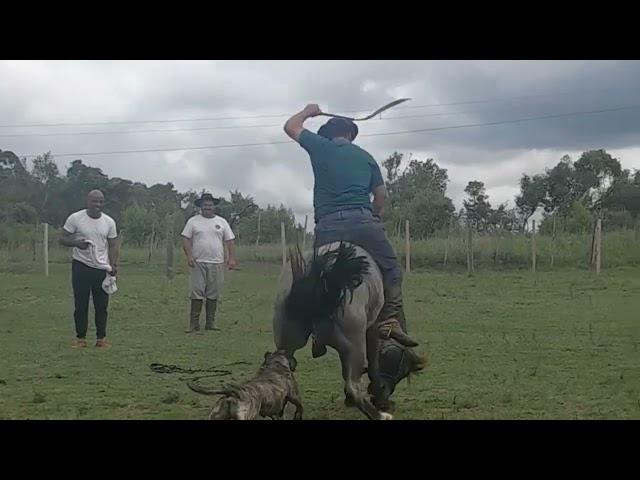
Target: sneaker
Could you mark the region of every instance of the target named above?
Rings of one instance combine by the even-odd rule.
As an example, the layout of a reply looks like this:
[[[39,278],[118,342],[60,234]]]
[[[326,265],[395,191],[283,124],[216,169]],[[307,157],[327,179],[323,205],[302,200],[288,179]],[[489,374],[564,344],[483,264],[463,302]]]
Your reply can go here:
[[[72,344],[72,348],[83,348],[87,347],[87,343],[86,339],[82,338],[75,338]]]
[[[205,325],[205,330],[212,331],[220,331],[220,328],[216,327],[213,325]]]
[[[101,348],[108,349],[112,347],[111,343],[105,338],[102,339],[97,339],[95,346]]]

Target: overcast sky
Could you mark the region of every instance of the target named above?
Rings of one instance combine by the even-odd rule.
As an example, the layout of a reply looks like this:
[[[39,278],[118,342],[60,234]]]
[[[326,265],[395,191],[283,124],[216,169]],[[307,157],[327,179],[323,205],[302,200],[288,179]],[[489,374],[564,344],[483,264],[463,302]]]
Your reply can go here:
[[[0,149],[14,151],[19,157],[50,151],[55,154],[179,148],[287,141],[281,126],[288,116],[310,103],[317,103],[326,111],[341,113],[354,110],[373,110],[397,98],[410,96],[413,100],[383,114],[381,118],[362,123],[356,143],[373,154],[380,163],[395,150],[420,159],[432,158],[449,172],[448,194],[459,208],[468,181],[483,180],[492,203],[513,202],[521,173],[540,173],[567,154],[576,159],[583,150],[603,148],[621,160],[623,168],[640,168],[640,108],[602,113],[497,125],[381,136],[373,134],[492,122],[567,113],[640,106],[640,61],[114,61],[1,61],[0,66]],[[173,182],[180,191],[205,188],[215,194],[228,196],[229,189],[251,194],[260,205],[285,203],[301,219],[312,212],[313,177],[306,153],[294,144],[271,145],[149,153],[61,156],[55,158],[62,171],[76,157],[108,174],[151,184]],[[115,134],[41,136],[45,134],[178,129],[182,131]],[[124,122],[158,120],[164,123],[118,123],[95,125],[15,127],[27,124]],[[166,120],[259,116],[255,118],[172,122]],[[314,132],[327,118],[309,120],[308,125]]]

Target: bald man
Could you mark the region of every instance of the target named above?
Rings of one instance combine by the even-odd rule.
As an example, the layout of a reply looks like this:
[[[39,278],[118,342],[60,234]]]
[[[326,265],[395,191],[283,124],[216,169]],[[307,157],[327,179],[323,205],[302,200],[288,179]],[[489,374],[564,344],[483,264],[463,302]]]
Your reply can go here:
[[[75,307],[74,316],[76,335],[72,346],[76,348],[83,348],[87,346],[86,336],[88,327],[88,317],[89,295],[93,297],[97,341],[95,346],[108,349],[111,345],[106,338],[107,312],[109,296],[101,287],[107,275],[117,275],[119,253],[116,224],[111,217],[102,212],[105,197],[100,190],[92,190],[87,197],[87,208],[71,214],[67,219],[63,227],[60,243],[65,246],[72,247],[72,283]]]

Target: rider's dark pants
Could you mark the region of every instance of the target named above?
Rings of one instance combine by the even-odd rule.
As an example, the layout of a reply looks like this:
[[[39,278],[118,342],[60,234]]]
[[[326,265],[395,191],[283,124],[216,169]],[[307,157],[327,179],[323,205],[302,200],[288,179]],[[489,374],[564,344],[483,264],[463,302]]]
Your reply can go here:
[[[381,222],[373,216],[371,210],[364,208],[356,208],[340,211],[326,215],[320,218],[315,227],[315,248],[334,242],[343,241],[355,244],[366,250],[378,264],[383,277],[384,292],[385,302],[379,317],[380,322],[394,317],[404,323],[404,317],[402,309],[402,286],[403,274],[394,251],[387,237]]]

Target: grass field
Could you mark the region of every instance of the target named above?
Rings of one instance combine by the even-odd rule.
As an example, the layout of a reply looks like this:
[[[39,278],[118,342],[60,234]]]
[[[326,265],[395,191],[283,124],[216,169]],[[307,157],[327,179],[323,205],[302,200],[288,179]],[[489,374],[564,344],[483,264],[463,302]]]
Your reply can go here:
[[[406,278],[406,306],[411,333],[424,342],[421,349],[430,355],[427,371],[400,385],[394,397],[397,403],[396,419],[640,419],[640,267],[605,269],[599,277],[585,270],[566,270],[533,274],[525,271],[479,273],[472,277],[452,273],[415,272]],[[3,263],[0,269],[0,419],[205,419],[214,399],[191,392],[184,383],[191,375],[154,373],[148,366],[155,362],[201,369],[243,360],[252,364],[232,366],[235,379],[243,379],[257,368],[265,351],[272,349],[271,313],[279,270],[278,265],[245,262],[241,271],[230,273],[218,319],[222,331],[199,336],[185,336],[187,300],[185,270],[178,255],[177,277],[170,281],[164,278],[162,265],[134,261],[125,253],[119,281],[120,291],[112,298],[108,331],[114,347],[106,352],[91,347],[81,351],[70,348],[73,335],[70,266],[58,260],[51,264],[49,278],[42,276],[40,264]],[[298,353],[298,375],[307,419],[362,419],[361,413],[343,406],[342,384],[337,356],[331,349],[327,356],[313,361],[309,347]],[[202,385],[212,386],[231,377],[204,379]],[[91,311],[89,339],[95,333]]]

